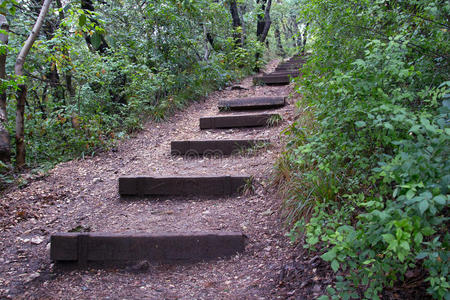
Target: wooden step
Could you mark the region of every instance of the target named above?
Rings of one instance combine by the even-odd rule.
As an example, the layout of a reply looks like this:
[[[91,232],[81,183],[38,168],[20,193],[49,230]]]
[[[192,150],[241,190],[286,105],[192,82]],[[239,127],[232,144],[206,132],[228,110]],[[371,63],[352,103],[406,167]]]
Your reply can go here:
[[[151,196],[172,196],[203,195],[226,196],[232,195],[241,192],[247,185],[251,185],[251,176],[181,176],[163,177],[157,176],[153,177],[147,176],[126,176],[119,178],[119,194],[122,196],[142,196],[146,195]]]
[[[297,71],[299,70],[301,66],[279,66],[275,68],[275,71]]]
[[[229,257],[245,250],[245,235],[237,232],[199,232],[178,234],[174,233],[161,233],[157,234],[141,233],[58,233],[51,235],[50,259],[54,261],[77,261],[81,266],[91,262],[109,262],[146,260],[160,262],[179,262],[209,260],[220,257]]]
[[[246,139],[240,140],[208,140],[186,141],[171,141],[171,154],[174,155],[205,156],[210,156],[219,158],[224,155],[229,155],[233,153],[238,153],[248,148],[256,147],[261,145],[270,144],[270,140],[266,139],[256,139],[252,140]]]
[[[281,120],[281,116],[278,114],[270,114],[265,113],[261,114],[250,114],[240,115],[220,116],[204,117],[200,118],[200,129],[211,129],[228,128],[251,127],[267,126],[271,119]]]
[[[293,57],[283,62],[305,62],[306,60],[306,58],[304,57]]]
[[[263,109],[276,108],[281,107],[285,105],[285,97],[249,97],[247,98],[242,98],[227,100],[220,101],[218,106],[220,110],[238,110],[259,109]]]
[[[285,63],[281,63],[276,66],[278,67],[282,67],[297,66],[302,66],[300,65],[304,64],[304,62],[283,62]]]
[[[275,85],[286,85],[290,83],[292,78],[297,76],[285,75],[278,75],[274,74],[276,75],[266,75],[254,77],[253,80],[254,84],[258,84]]]
[[[288,75],[294,77],[298,77],[300,74],[301,73],[297,70],[284,70],[280,71],[277,71],[270,73],[262,75],[265,76],[273,76]]]

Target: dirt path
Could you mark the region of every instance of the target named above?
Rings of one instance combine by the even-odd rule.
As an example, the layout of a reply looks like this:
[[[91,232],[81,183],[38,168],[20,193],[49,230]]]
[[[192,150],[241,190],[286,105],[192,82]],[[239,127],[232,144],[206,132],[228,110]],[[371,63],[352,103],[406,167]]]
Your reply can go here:
[[[291,255],[291,250],[279,217],[280,200],[268,185],[273,165],[282,148],[283,142],[280,132],[294,120],[294,99],[290,97],[288,106],[272,111],[282,114],[284,120],[279,126],[248,129],[210,130],[199,131],[198,117],[217,114],[217,102],[222,99],[252,96],[283,96],[292,93],[292,86],[253,86],[251,77],[238,84],[248,89],[240,90],[228,89],[211,94],[205,101],[195,103],[162,123],[149,123],[136,137],[123,141],[115,152],[103,153],[95,157],[60,164],[44,178],[33,182],[24,188],[12,190],[2,196],[0,255],[0,298],[29,299],[240,299],[286,299],[290,293],[279,286],[280,274]],[[77,227],[89,228],[93,232],[172,232],[216,230],[241,231],[249,237],[246,251],[229,259],[180,265],[140,263],[122,268],[94,268],[66,270],[54,265],[49,258],[49,237],[51,233],[68,231]],[[125,175],[253,175],[257,182],[253,194],[227,198],[169,197],[161,198],[120,199],[117,190],[117,177]],[[186,159],[169,156],[171,140],[204,139],[234,139],[239,138],[270,138],[273,145],[256,153],[217,159],[212,158]],[[272,70],[277,62],[268,65],[268,71]]]

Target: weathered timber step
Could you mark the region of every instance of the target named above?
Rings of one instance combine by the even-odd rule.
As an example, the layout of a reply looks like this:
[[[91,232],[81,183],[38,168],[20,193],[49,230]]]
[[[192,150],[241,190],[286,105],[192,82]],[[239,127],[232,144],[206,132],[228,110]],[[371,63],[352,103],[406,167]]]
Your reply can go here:
[[[303,61],[299,62],[286,62],[278,64],[277,67],[295,66],[299,66],[305,63],[306,62]]]
[[[301,66],[304,64],[281,64],[276,67],[277,68],[296,68]]]
[[[222,110],[236,110],[259,109],[278,108],[285,105],[285,97],[250,97],[248,98],[242,98],[227,100],[219,101],[218,109]]]
[[[299,70],[301,66],[281,66],[280,68],[280,66],[275,68],[275,71],[297,71]]]
[[[273,76],[288,75],[294,77],[298,77],[300,74],[301,73],[297,70],[292,70],[294,71],[288,70],[283,70],[281,71],[277,71],[270,73],[262,75],[265,76]]]
[[[138,176],[126,176],[119,178],[119,194],[123,196],[142,196],[146,195],[151,196],[168,196],[172,195],[176,196],[197,195],[229,196],[241,192],[246,186],[251,185],[252,179],[250,176],[200,176],[160,177]]]
[[[266,139],[256,139],[252,140],[244,139],[239,140],[209,140],[187,141],[171,141],[171,154],[174,155],[199,156],[210,156],[219,158],[224,155],[229,155],[235,153],[239,153],[249,148],[260,147],[265,145],[270,144],[270,140]]]
[[[288,60],[282,63],[298,64],[301,64],[306,62],[306,59],[292,59]]]
[[[151,234],[147,233],[56,233],[51,236],[50,258],[54,261],[76,261],[82,265],[92,262],[108,262],[145,260],[161,262],[176,262],[208,260],[220,257],[229,257],[245,250],[245,235],[240,232],[204,232],[176,234],[172,233]]]
[[[286,85],[290,83],[291,79],[296,77],[298,76],[293,76],[285,74],[286,75],[279,75],[276,74],[272,75],[266,75],[255,77],[253,79],[254,84],[263,84],[272,85],[270,84],[277,85]]]
[[[251,127],[257,127],[270,125],[271,120],[280,120],[281,116],[278,114],[247,114],[243,115],[220,116],[204,117],[200,118],[200,129],[211,129],[228,128]]]

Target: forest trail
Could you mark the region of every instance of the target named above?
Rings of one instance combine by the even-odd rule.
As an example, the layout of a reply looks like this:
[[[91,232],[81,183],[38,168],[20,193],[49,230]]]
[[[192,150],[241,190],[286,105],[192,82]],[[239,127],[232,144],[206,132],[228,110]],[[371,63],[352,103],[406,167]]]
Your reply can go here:
[[[235,299],[286,299],[290,292],[280,285],[280,275],[291,258],[292,250],[279,216],[281,200],[269,183],[274,162],[283,149],[283,140],[279,133],[295,120],[295,96],[292,85],[278,86],[256,86],[250,76],[239,83],[240,89],[229,88],[212,93],[205,101],[196,102],[161,123],[150,122],[135,137],[122,141],[115,150],[82,160],[76,160],[60,164],[45,177],[34,181],[21,189],[12,190],[2,196],[5,203],[10,203],[8,212],[1,215],[0,298],[27,299]],[[230,231],[243,232],[248,238],[244,252],[228,258],[197,263],[171,264],[141,262],[133,265],[118,268],[114,266],[99,268],[65,268],[51,262],[49,257],[50,235],[59,232],[66,232],[72,229],[88,229],[93,232],[175,232]],[[126,175],[169,176],[194,175],[251,175],[254,179],[254,192],[228,197],[193,196],[121,198],[118,193],[118,178]],[[217,107],[220,100],[254,96],[287,96],[287,105],[281,108],[257,112],[280,113],[284,119],[278,126],[268,127],[199,130],[199,117],[218,115]],[[202,140],[243,139],[270,139],[271,145],[258,151],[223,157],[203,157],[191,159],[170,155],[170,142],[176,140]],[[274,61],[267,66],[265,72],[273,71],[278,63]],[[234,116],[250,112],[233,112]],[[230,111],[219,114],[229,115]]]

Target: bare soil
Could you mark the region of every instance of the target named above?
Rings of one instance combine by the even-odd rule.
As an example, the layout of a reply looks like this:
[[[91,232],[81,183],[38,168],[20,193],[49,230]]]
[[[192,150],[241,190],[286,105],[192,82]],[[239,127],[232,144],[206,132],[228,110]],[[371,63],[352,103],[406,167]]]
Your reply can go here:
[[[44,177],[32,181],[25,187],[11,189],[2,195],[0,201],[0,299],[268,299],[307,298],[319,296],[324,289],[320,278],[314,279],[300,290],[285,284],[286,270],[293,258],[293,249],[287,238],[280,216],[281,200],[270,185],[273,165],[283,148],[284,142],[281,132],[296,119],[295,97],[292,86],[253,86],[250,76],[239,83],[240,89],[230,88],[212,93],[206,100],[192,103],[188,108],[175,114],[163,123],[148,122],[144,129],[133,137],[122,141],[115,151],[105,152],[93,157],[59,164]],[[125,266],[88,267],[82,270],[55,264],[49,258],[49,238],[52,233],[69,231],[73,229],[101,232],[174,232],[223,230],[244,232],[248,237],[247,251],[232,258],[178,265],[164,264],[143,261]],[[122,198],[118,195],[117,179],[123,175],[253,175],[256,183],[254,191],[237,197],[219,198],[198,197]],[[198,117],[218,115],[217,105],[219,100],[253,96],[289,96],[289,105],[270,112],[279,112],[284,119],[278,126],[246,129],[208,130],[200,131]],[[271,139],[271,146],[256,151],[218,158],[194,158],[174,157],[170,156],[170,141],[204,139],[240,139]],[[272,71],[278,62],[273,61],[265,71]]]

